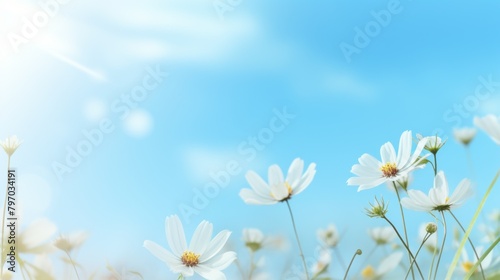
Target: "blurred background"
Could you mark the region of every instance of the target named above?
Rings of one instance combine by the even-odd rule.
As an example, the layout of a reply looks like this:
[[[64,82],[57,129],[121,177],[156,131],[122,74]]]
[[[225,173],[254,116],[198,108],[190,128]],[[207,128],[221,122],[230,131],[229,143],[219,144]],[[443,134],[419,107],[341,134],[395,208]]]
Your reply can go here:
[[[260,206],[246,205],[238,195],[240,189],[249,187],[243,175],[250,169],[266,177],[268,165],[279,164],[285,171],[295,157],[318,164],[316,178],[304,192],[290,200],[307,258],[315,258],[316,230],[333,222],[342,234],[339,250],[346,263],[357,248],[369,251],[373,246],[366,229],[385,225],[384,221],[367,217],[363,211],[376,196],[390,202],[390,217],[401,226],[396,197],[385,185],[362,192],[346,185],[352,166],[364,152],[379,158],[379,147],[389,140],[397,147],[401,132],[408,130],[425,135],[437,135],[448,140],[438,155],[439,169],[444,170],[453,189],[465,176],[475,181],[476,197],[455,212],[467,226],[479,201],[500,166],[500,148],[480,129],[470,146],[471,166],[465,148],[453,138],[453,128],[473,126],[472,117],[500,113],[500,21],[497,1],[470,2],[368,1],[359,2],[339,1],[316,2],[209,0],[158,1],[0,0],[0,139],[16,134],[24,141],[10,162],[19,176],[20,230],[43,217],[58,227],[52,238],[81,230],[90,234],[75,256],[87,275],[106,273],[106,262],[118,269],[138,271],[147,279],[178,279],[166,266],[142,247],[144,240],[152,240],[166,247],[164,218],[175,213],[182,219],[188,239],[201,220],[213,222],[215,232],[227,229],[233,232],[229,243],[239,251],[242,264],[248,257],[241,243],[242,228],[259,228],[266,234],[282,235],[288,239],[287,252],[269,253],[264,264],[272,279],[278,279],[288,264],[301,265],[286,205]],[[417,243],[419,224],[433,220],[428,214],[408,212],[410,242]],[[411,187],[427,191],[432,185],[432,167],[417,171]],[[485,215],[497,207],[500,193],[496,187],[485,207]],[[332,277],[341,278],[344,271],[337,257],[332,258]],[[239,277],[234,264],[225,271],[229,280]],[[5,171],[8,159],[0,160],[0,169]],[[481,240],[482,232],[473,231],[474,238]],[[202,194],[212,186],[211,198]],[[446,261],[450,261],[454,249],[450,247]],[[360,269],[361,260],[354,267],[353,273]]]

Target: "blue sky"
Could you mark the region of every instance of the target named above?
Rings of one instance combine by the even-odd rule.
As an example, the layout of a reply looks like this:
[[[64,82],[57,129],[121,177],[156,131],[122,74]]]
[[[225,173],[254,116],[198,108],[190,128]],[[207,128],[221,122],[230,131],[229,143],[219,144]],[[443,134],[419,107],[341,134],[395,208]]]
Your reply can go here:
[[[220,18],[211,1],[72,1],[51,8],[47,23],[41,23],[28,37],[23,31],[36,14],[46,11],[35,1],[3,1],[0,5],[0,95],[0,138],[16,133],[24,142],[12,160],[25,184],[19,195],[24,201],[23,218],[26,223],[45,216],[56,224],[62,233],[85,229],[91,236],[78,255],[92,269],[103,268],[105,261],[143,271],[158,269],[157,275],[174,276],[141,245],[146,238],[165,245],[164,219],[167,215],[180,214],[179,206],[191,204],[197,190],[214,181],[210,174],[225,170],[228,162],[237,162],[239,167],[225,188],[198,214],[183,220],[189,233],[204,219],[214,223],[216,230],[229,229],[233,231],[232,242],[238,243],[243,227],[255,227],[290,238],[290,251],[297,252],[285,205],[246,206],[237,194],[247,185],[243,174],[251,169],[264,176],[269,165],[277,163],[285,170],[296,156],[317,164],[317,175],[310,187],[291,201],[307,255],[311,255],[316,244],[315,229],[333,223],[348,233],[341,244],[346,261],[358,246],[371,246],[365,229],[384,223],[365,217],[363,210],[376,194],[396,203],[394,195],[383,186],[360,193],[345,183],[350,176],[350,168],[364,152],[378,156],[379,147],[388,140],[396,145],[404,129],[427,135],[438,133],[449,140],[439,155],[439,166],[446,172],[453,187],[469,173],[464,149],[451,137],[453,127],[471,126],[473,115],[500,114],[499,27],[497,12],[500,4],[494,1],[472,2],[366,1],[357,4],[341,1],[302,3],[279,1],[239,1]],[[478,192],[481,196],[497,170],[500,149],[480,130],[471,147]],[[273,132],[271,139],[250,154],[241,153],[241,147],[249,148],[249,137],[258,137],[283,110],[292,115],[281,131]],[[67,164],[67,157],[80,146],[91,150],[63,174],[54,170],[54,165]],[[431,186],[432,170],[427,168],[416,174],[415,187],[426,191]],[[467,224],[478,199],[474,199],[458,212]],[[87,134],[101,134],[90,147],[83,147]],[[346,58],[340,44],[347,44],[359,50]],[[486,208],[492,210],[500,193],[495,189]],[[368,36],[366,46],[356,45],[357,36]],[[415,221],[426,221],[422,213],[413,214]],[[376,20],[386,15],[383,24]]]

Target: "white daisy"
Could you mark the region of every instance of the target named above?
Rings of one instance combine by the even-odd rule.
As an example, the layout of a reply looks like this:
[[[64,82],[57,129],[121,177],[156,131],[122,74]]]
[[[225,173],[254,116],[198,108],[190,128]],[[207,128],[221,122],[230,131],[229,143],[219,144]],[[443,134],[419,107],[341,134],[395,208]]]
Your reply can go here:
[[[317,232],[317,236],[319,241],[323,246],[328,247],[335,247],[338,243],[340,238],[337,230],[335,226],[336,225],[331,224],[325,229],[318,229]]]
[[[469,198],[473,195],[473,191],[471,183],[468,179],[463,179],[459,184],[451,196],[449,196],[449,189],[447,180],[443,171],[439,171],[434,180],[434,186],[430,190],[428,196],[418,190],[408,190],[408,197],[402,198],[401,203],[406,208],[418,211],[426,211],[426,212],[434,210],[443,211],[453,209],[460,206]]]
[[[457,128],[453,130],[454,136],[456,140],[466,146],[470,144],[470,143],[474,138],[477,132],[477,130],[475,128],[471,127],[465,127],[463,128]]]
[[[396,252],[391,254],[382,260],[377,268],[373,268],[373,267],[369,265],[362,270],[361,275],[363,279],[372,280],[379,279],[383,279],[384,276],[396,268],[400,263],[403,256],[403,252]]]
[[[316,261],[311,268],[311,272],[313,276],[313,279],[321,279],[317,277],[323,274],[327,271],[328,267],[330,264],[332,259],[330,250],[328,249],[320,249],[318,257]]]
[[[481,266],[484,270],[485,274],[489,274],[496,271],[500,265],[500,257],[493,258],[494,253],[492,250],[483,260],[481,263]],[[464,274],[468,274],[477,261],[476,257],[473,253],[471,259],[469,255],[465,249],[462,252],[460,265]],[[484,247],[478,247],[477,250],[478,256],[482,256],[484,251]],[[472,275],[480,274],[480,269],[478,265],[478,269]]]
[[[22,143],[16,135],[8,137],[5,141],[0,141],[0,146],[2,146],[2,147],[7,154],[8,156],[12,156],[12,155],[20,145]]]
[[[89,235],[87,232],[80,231],[67,235],[60,235],[54,242],[54,246],[61,250],[66,252],[69,253],[75,249],[76,249],[82,245],[87,239]]]
[[[251,204],[270,205],[278,202],[282,202],[287,200],[303,191],[310,184],[314,177],[316,171],[315,169],[316,163],[311,163],[303,174],[304,161],[299,158],[296,158],[289,167],[287,177],[285,180],[281,168],[277,165],[273,165],[268,168],[268,183],[265,182],[258,174],[253,171],[247,171],[246,178],[252,189],[242,189],[239,194],[246,204]]]
[[[476,117],[474,117],[474,124],[486,132],[494,142],[500,145],[500,118],[494,115],[490,114],[482,118]]]
[[[156,257],[167,264],[172,272],[181,274],[185,277],[193,276],[195,272],[206,279],[215,280],[226,280],[225,274],[220,271],[230,265],[236,258],[236,253],[231,251],[223,253],[220,253],[232,232],[224,230],[211,239],[213,229],[213,225],[206,221],[202,221],[198,226],[194,233],[189,248],[187,245],[182,224],[178,216],[174,215],[167,217],[165,221],[167,241],[172,252],[168,251],[156,243],[148,240],[144,241],[144,247],[150,251]]]
[[[421,163],[427,155],[419,157],[427,142],[427,138],[419,141],[413,155],[411,155],[412,145],[412,136],[411,131],[404,131],[400,138],[398,154],[396,154],[394,147],[390,142],[385,143],[380,149],[381,161],[368,154],[364,154],[358,159],[359,163],[354,165],[350,171],[359,177],[350,177],[347,182],[348,185],[358,185],[358,191],[369,189],[389,181],[396,181],[406,176],[415,169],[422,167]]]
[[[425,137],[420,134],[416,134],[417,138],[419,141],[423,140],[427,140],[427,143],[424,148],[428,151],[434,154],[438,152],[441,147],[446,143],[446,139],[444,142],[440,137],[436,136],[429,136]]]
[[[387,226],[385,227],[380,227],[372,228],[368,230],[368,233],[373,240],[379,245],[384,245],[389,243],[396,237],[396,233],[392,227],[391,226]]]

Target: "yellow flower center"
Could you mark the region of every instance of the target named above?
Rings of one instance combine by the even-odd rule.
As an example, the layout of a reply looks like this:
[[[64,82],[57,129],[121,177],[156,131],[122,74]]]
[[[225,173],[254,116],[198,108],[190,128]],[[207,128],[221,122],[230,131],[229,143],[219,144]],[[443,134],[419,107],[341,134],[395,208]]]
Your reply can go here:
[[[186,251],[182,254],[181,259],[182,263],[187,266],[190,267],[192,267],[198,265],[199,261],[200,254],[196,254],[190,251]]]
[[[280,202],[286,201],[287,200],[291,198],[292,194],[292,188],[288,182],[284,182],[285,187],[286,187],[288,192],[288,196],[280,200]],[[276,198],[272,192],[270,193],[271,197],[272,197],[276,199]]]
[[[398,170],[396,165],[395,163],[389,162],[390,163],[386,163],[380,167],[380,169],[382,172],[384,177],[393,177],[397,175],[399,170]]]
[[[472,268],[474,265],[475,264],[469,261],[466,261],[461,264],[461,265],[464,271],[468,273]]]
[[[368,265],[367,267],[362,270],[361,275],[365,278],[371,278],[375,277],[376,274],[374,268],[372,266]]]

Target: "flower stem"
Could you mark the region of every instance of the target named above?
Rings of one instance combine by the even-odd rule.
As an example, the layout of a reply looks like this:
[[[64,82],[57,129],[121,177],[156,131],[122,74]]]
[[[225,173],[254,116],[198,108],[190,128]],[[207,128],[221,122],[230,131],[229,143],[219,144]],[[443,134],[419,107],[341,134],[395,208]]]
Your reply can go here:
[[[65,252],[69,259],[69,260],[71,263],[76,275],[78,280],[80,280],[79,273],[78,275],[77,269],[74,262],[71,257],[69,253],[65,250],[64,252]]]
[[[362,252],[359,248],[355,253],[351,259],[350,263],[349,264],[345,274],[343,280],[346,280],[352,264],[357,255],[361,255],[362,253]]]
[[[410,249],[405,242],[397,229],[394,225],[388,218],[384,216],[383,218],[388,222],[395,231],[398,237],[408,252],[410,257],[410,262],[413,260],[411,259],[415,260],[415,264],[422,279],[424,279],[423,275],[419,266],[417,262]]]
[[[400,196],[398,189],[396,186],[395,182],[393,180],[393,185],[396,191],[397,196],[399,204],[399,206],[402,218],[403,228],[404,228],[405,242],[404,242],[409,254],[409,260],[411,264],[411,260],[412,262],[410,255],[412,254],[409,248],[409,243],[406,226],[405,218]],[[414,271],[412,267],[410,267],[412,274],[412,279],[415,279],[415,276]],[[395,226],[394,229],[396,229]]]
[[[447,235],[447,229],[446,220],[443,211],[440,211],[442,218],[444,227],[444,231],[442,243],[441,248],[439,254],[438,260],[437,261],[435,270],[434,275],[434,280],[436,279],[440,262],[444,248],[445,243]]]
[[[251,280],[253,275],[254,269],[255,271],[256,265],[254,263],[254,251],[251,250],[250,255],[250,266],[248,279]]]
[[[410,265],[410,269],[407,272],[406,277],[405,275],[405,280],[408,278],[410,272],[412,267],[414,264],[416,260],[416,258],[421,250],[421,249],[425,243],[431,235],[430,233],[427,233],[419,247],[415,255],[415,257],[411,263]]]
[[[303,252],[299,237],[297,231],[295,223],[293,214],[289,203],[287,199],[286,201],[286,205],[287,203],[288,209],[290,214],[293,227],[296,238],[298,245],[300,253],[300,256],[302,260],[306,276],[306,279],[309,280],[309,276],[307,266]]]
[[[438,167],[437,162],[437,157],[436,153],[433,153],[434,161],[434,166],[433,164],[434,170],[434,174],[436,177],[437,173],[437,165]]]
[[[466,232],[465,228],[462,225],[457,218],[450,209],[449,212],[455,220],[464,233]],[[473,245],[472,241],[469,236],[468,238],[467,238],[472,248],[477,260],[479,260],[479,256],[476,250],[474,245]],[[484,270],[481,263],[479,263],[479,264],[481,271],[482,276],[484,280],[486,279],[484,272]]]
[[[3,207],[3,211],[1,225],[1,252],[2,256],[0,257],[1,261],[0,276],[4,275],[3,274],[3,270],[6,259],[5,260],[4,247],[4,241],[5,223],[4,225],[6,212],[7,205],[9,181],[8,180],[8,175],[7,177],[7,182]],[[8,155],[7,170],[7,175],[10,168],[10,155]]]
[[[334,247],[333,252],[334,250],[334,252],[337,256],[338,260],[340,264],[343,269],[346,269],[346,267],[343,259],[341,254],[340,253],[338,249],[338,247]]]

